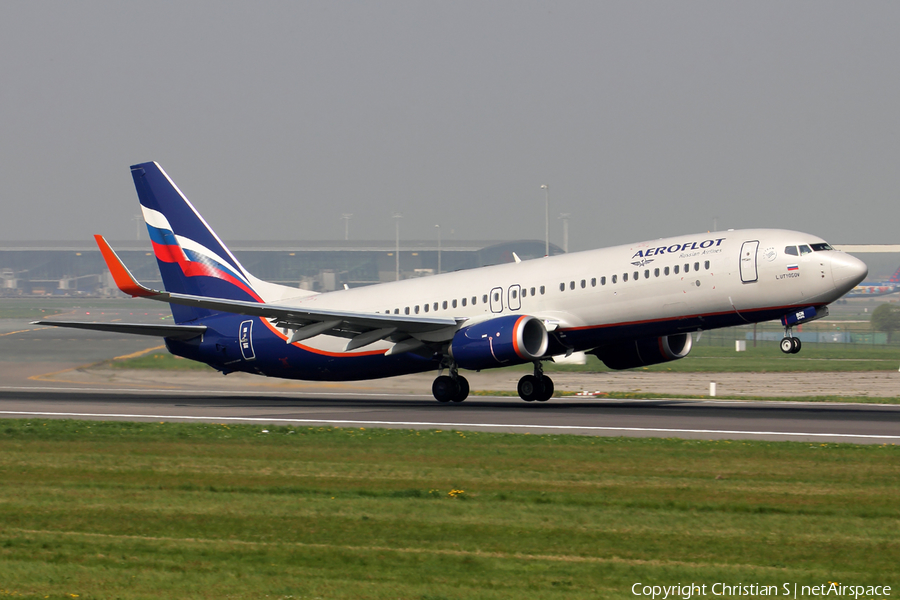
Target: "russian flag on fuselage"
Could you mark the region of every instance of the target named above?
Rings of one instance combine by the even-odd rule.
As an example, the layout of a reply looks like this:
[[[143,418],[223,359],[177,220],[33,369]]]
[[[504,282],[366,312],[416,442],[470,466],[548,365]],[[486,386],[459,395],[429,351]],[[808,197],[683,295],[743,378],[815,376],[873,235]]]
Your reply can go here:
[[[151,162],[132,166],[131,170],[144,217],[166,290],[174,292],[203,296],[263,302],[260,296],[253,290],[249,276],[237,260],[158,164]],[[194,313],[190,318],[196,318],[201,315]]]

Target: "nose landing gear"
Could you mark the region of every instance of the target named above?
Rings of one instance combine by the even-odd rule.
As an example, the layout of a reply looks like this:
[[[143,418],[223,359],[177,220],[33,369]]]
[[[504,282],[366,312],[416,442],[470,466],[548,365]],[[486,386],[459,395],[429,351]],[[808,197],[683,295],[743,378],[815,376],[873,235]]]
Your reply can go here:
[[[789,354],[795,354],[799,352],[802,345],[800,339],[792,336],[792,333],[789,327],[785,333],[785,337],[781,340],[780,345],[782,352]]]
[[[551,379],[543,374],[542,365],[540,361],[535,361],[534,366],[534,375],[527,375],[522,377],[518,382],[517,389],[519,396],[524,400],[528,402],[535,401],[544,402],[550,399],[554,391],[554,385]]]

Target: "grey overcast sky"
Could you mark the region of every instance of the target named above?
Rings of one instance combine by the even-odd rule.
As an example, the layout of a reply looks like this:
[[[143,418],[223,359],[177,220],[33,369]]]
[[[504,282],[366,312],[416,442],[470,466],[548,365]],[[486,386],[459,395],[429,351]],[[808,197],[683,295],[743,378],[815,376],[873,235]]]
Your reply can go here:
[[[544,238],[544,183],[550,186],[552,241],[562,244],[561,212],[571,213],[570,246],[576,250],[706,230],[749,227],[788,227],[819,235],[835,243],[897,243],[900,214],[900,2],[885,2],[573,2],[559,1],[349,2],[102,2],[5,1],[0,4],[0,240],[88,239],[95,232],[116,239],[134,239],[137,204],[128,165],[157,160],[224,239],[342,239],[341,212],[352,212],[351,239],[394,239],[393,211],[403,212],[402,237],[432,240],[440,223],[444,239]]]

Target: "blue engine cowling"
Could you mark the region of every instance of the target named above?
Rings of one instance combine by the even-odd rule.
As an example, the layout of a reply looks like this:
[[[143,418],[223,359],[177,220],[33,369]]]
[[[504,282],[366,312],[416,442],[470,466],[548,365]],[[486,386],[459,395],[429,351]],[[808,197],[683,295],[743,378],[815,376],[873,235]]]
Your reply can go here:
[[[492,319],[459,330],[454,336],[450,346],[450,354],[459,366],[466,369],[475,370],[525,363],[538,359],[547,352],[549,337],[543,322],[535,317],[511,315]]]
[[[683,358],[689,353],[692,347],[692,338],[689,332],[655,338],[634,340],[595,349],[591,353],[596,355],[608,368],[619,370],[657,364]]]

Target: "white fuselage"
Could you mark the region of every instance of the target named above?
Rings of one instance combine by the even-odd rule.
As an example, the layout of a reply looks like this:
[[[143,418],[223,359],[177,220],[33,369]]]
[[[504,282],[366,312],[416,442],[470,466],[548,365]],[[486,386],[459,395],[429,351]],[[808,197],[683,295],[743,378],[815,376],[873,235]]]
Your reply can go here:
[[[556,326],[563,332],[615,330],[644,324],[652,335],[711,328],[774,319],[796,307],[821,306],[838,299],[866,276],[866,266],[855,257],[829,249],[790,255],[789,248],[827,246],[822,239],[805,233],[784,230],[756,229],[694,234],[382,284],[278,301],[283,305],[321,309],[458,318],[465,318],[467,325],[498,316],[512,314],[532,315]],[[340,351],[347,341],[324,335],[303,342],[307,346],[328,351]],[[603,342],[602,334],[570,336],[574,350],[587,350]],[[365,349],[391,348],[391,342],[379,342]]]

